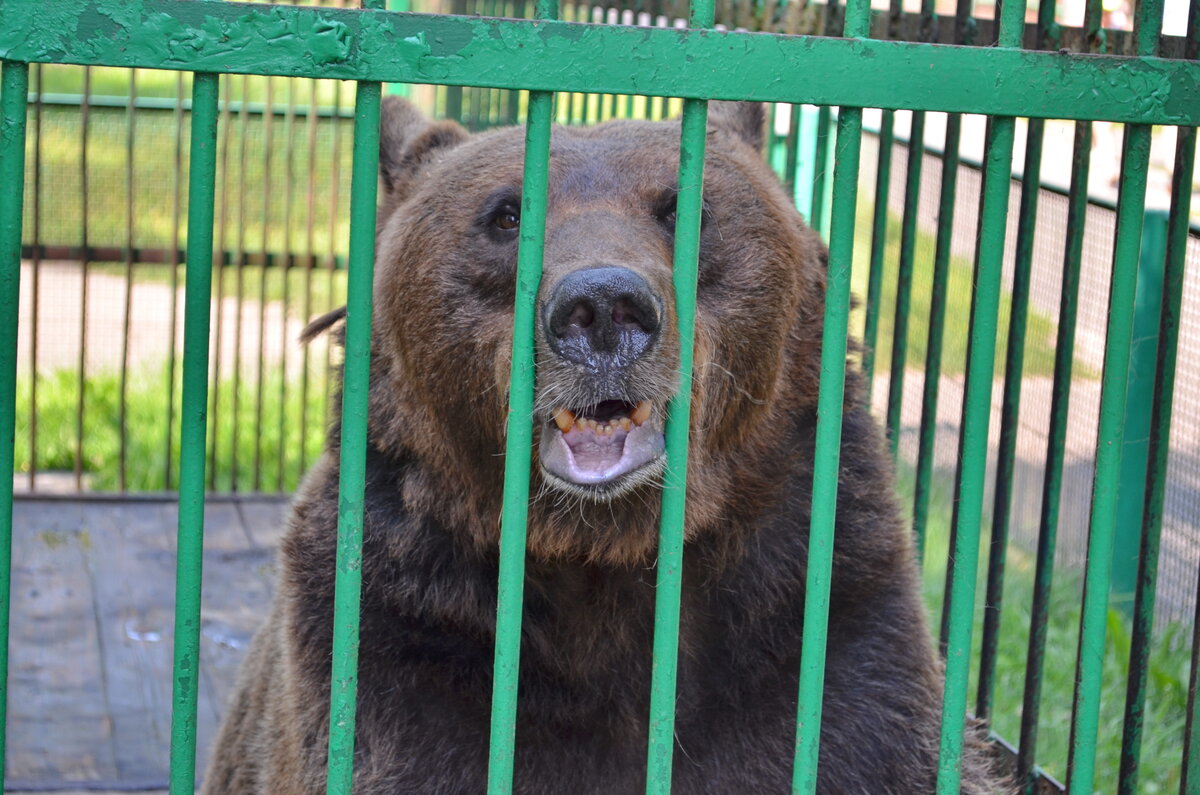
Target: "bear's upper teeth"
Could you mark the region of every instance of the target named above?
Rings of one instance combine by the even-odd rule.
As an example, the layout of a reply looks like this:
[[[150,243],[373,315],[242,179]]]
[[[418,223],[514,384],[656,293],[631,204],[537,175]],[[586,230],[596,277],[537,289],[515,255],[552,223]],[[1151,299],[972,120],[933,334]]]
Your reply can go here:
[[[554,422],[562,433],[569,433],[572,429],[585,430],[602,433],[610,434],[619,428],[628,432],[633,426],[641,426],[649,419],[653,407],[650,400],[641,400],[628,415],[615,417],[599,422],[595,419],[584,417],[579,417],[576,412],[564,407],[559,408],[553,412]]]
[[[576,419],[574,414],[571,410],[564,408],[560,408],[554,414],[554,419],[561,432],[565,433],[569,431],[574,424]]]

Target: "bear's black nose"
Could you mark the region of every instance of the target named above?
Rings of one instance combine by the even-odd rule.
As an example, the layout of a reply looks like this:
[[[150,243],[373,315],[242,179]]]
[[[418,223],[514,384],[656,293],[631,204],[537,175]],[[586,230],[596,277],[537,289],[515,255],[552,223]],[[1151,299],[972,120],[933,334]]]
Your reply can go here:
[[[659,334],[661,302],[643,278],[627,268],[606,266],[578,270],[564,277],[555,287],[545,307],[544,316],[547,341],[552,350],[570,362],[592,367],[603,365],[619,367],[630,364],[650,347]]]

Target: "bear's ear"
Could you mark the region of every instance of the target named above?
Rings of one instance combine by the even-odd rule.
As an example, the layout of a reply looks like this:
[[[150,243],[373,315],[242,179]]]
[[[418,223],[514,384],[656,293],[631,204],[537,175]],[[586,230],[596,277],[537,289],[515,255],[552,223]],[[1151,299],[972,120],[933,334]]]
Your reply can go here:
[[[713,101],[709,103],[709,126],[726,130],[735,134],[757,151],[761,152],[764,146],[765,138],[766,107],[762,102]]]
[[[380,151],[380,178],[385,191],[394,199],[403,199],[411,190],[414,177],[435,153],[460,144],[469,137],[468,132],[455,122],[433,122],[413,105],[400,97],[388,96],[383,99],[381,110]]]

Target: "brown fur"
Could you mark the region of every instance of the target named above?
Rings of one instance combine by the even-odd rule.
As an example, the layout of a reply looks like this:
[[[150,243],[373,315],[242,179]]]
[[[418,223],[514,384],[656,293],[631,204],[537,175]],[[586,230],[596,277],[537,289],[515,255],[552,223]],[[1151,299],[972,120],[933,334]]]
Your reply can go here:
[[[517,242],[486,223],[487,203],[519,195],[524,151],[521,130],[507,129],[469,137],[457,125],[428,123],[404,102],[388,101],[383,126],[364,551],[356,793],[481,792],[486,774],[499,516]],[[824,246],[802,222],[761,157],[762,108],[714,103],[710,119],[697,319],[674,777],[677,793],[779,792],[790,783],[825,274]],[[651,482],[611,499],[588,499],[554,489],[541,475],[534,445],[515,782],[517,792],[634,792],[643,790],[659,491]],[[847,383],[819,772],[821,793],[921,793],[934,791],[942,674],[922,615],[911,541],[894,496],[888,456],[875,423],[861,408],[861,378],[852,366]],[[324,786],[336,523],[338,432],[332,429],[327,451],[299,492],[281,551],[279,591],[272,614],[256,638],[206,776],[206,793],[318,793]],[[663,300],[662,337],[623,372],[623,388],[663,410],[677,383],[678,345],[673,304],[669,203],[676,177],[679,127],[675,123],[613,122],[586,129],[554,130],[541,307],[562,277],[580,267],[616,263],[640,275]],[[605,399],[601,380],[555,355],[539,322],[536,424],[556,408]],[[962,790],[972,795],[1000,791],[981,741],[968,731]],[[310,327],[316,334],[340,319],[332,315]]]

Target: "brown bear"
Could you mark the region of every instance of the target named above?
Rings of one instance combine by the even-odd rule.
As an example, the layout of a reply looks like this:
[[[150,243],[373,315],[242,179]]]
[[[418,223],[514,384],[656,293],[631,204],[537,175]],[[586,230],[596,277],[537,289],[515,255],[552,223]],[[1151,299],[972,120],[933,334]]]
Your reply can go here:
[[[355,793],[482,793],[487,765],[504,439],[524,151],[520,128],[469,135],[457,124],[430,122],[406,102],[389,98],[384,105],[367,465]],[[634,793],[644,791],[664,412],[678,381],[678,340],[671,281],[679,134],[676,122],[613,121],[587,128],[553,129],[543,276],[538,296],[536,407],[514,786],[521,793]],[[704,190],[673,783],[678,793],[769,793],[789,790],[793,756],[826,255],[763,160],[764,108],[753,104],[711,104]],[[912,543],[893,492],[890,461],[876,423],[863,409],[861,376],[851,365],[847,383],[819,772],[820,793],[933,793],[939,733],[941,670],[923,617]],[[280,582],[272,613],[256,636],[205,777],[205,793],[324,793],[338,497],[338,428],[332,429],[325,453],[297,495],[279,560]],[[964,793],[997,792],[985,745],[969,731],[963,774]]]

